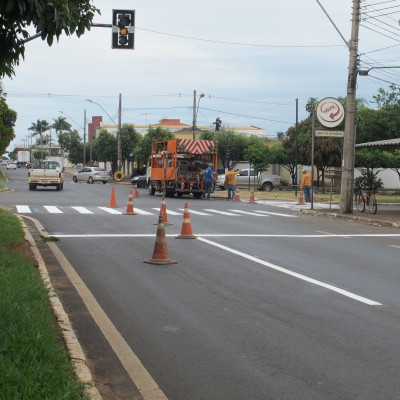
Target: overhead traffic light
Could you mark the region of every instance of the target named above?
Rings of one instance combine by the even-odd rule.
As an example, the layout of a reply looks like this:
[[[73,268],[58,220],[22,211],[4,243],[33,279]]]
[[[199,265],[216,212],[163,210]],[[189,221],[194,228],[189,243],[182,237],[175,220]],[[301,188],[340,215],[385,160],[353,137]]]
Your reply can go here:
[[[135,10],[113,10],[112,29],[112,48],[123,49],[134,49],[134,37],[135,15]]]
[[[215,127],[215,131],[218,131],[222,129],[222,122],[220,118],[218,117],[217,116],[215,123],[214,121]]]

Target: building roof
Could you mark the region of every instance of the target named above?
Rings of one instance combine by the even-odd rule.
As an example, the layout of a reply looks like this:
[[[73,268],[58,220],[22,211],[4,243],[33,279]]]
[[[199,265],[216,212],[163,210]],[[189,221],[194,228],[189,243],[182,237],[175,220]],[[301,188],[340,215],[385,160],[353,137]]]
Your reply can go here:
[[[357,144],[356,145],[355,147],[361,148],[362,147],[400,147],[400,138],[395,138],[397,139],[380,140],[380,141],[369,142]]]

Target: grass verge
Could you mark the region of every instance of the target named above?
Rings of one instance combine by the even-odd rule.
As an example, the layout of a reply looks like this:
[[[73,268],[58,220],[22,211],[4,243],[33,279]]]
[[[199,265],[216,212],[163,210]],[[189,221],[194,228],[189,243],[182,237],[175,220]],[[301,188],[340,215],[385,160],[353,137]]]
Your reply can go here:
[[[77,380],[67,352],[62,345],[62,336],[56,323],[48,299],[48,293],[34,265],[24,257],[24,249],[25,243],[22,230],[18,218],[0,208],[0,372],[0,399],[5,400],[53,400],[58,399],[79,400],[83,399],[83,387]]]

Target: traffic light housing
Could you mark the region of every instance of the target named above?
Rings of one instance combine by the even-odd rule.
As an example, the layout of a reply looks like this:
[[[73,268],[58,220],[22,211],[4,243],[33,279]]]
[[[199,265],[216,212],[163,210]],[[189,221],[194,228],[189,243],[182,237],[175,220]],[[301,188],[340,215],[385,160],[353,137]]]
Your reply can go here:
[[[134,38],[135,16],[135,10],[113,10],[112,27],[112,48],[121,49],[134,49]]]
[[[222,128],[222,122],[220,118],[218,117],[217,116],[215,123],[214,122],[215,126],[215,131],[220,131]]]

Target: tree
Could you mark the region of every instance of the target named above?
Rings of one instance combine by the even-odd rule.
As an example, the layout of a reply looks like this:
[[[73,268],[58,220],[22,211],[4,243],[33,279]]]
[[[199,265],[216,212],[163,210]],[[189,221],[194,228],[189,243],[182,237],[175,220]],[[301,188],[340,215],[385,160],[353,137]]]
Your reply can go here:
[[[112,166],[112,170],[115,171],[117,166],[117,138],[113,134],[109,132],[105,129],[101,129],[99,135],[93,141],[93,146],[97,154],[99,161],[106,162],[111,162]]]
[[[32,136],[35,136],[40,135],[39,143],[42,144],[43,144],[43,133],[51,128],[51,127],[47,121],[45,120],[40,120],[38,119],[36,123],[32,123],[31,127],[28,128],[28,130],[33,131]]]
[[[134,157],[134,150],[136,146],[140,143],[142,139],[142,135],[137,132],[132,125],[125,124],[121,129],[121,140],[122,160],[132,160]]]
[[[272,159],[272,156],[268,147],[264,146],[260,146],[256,144],[249,146],[245,151],[245,159],[253,166],[256,171],[266,171]]]
[[[6,102],[6,96],[3,91],[2,85],[0,80],[0,155],[4,154],[7,148],[11,142],[15,137],[14,128],[16,121],[17,117],[17,113],[13,110],[9,108]]]
[[[75,164],[81,163],[83,159],[83,145],[81,137],[77,131],[74,130],[72,131],[63,132],[58,134],[58,141],[61,148],[63,152],[68,153],[68,157],[71,162]]]
[[[382,152],[386,158],[387,162],[387,167],[397,173],[397,174],[400,181],[400,150],[398,149],[397,149],[392,152],[386,151]]]
[[[394,85],[396,84],[393,84],[389,85],[391,92],[384,90],[386,89],[380,88],[378,90],[378,94],[373,96],[373,97],[379,108],[385,108],[389,106],[396,105],[400,105],[400,86]]]
[[[0,78],[5,76],[12,77],[15,73],[14,67],[19,65],[20,57],[24,58],[25,42],[29,35],[27,28],[32,25],[40,35],[42,40],[46,40],[49,46],[53,45],[54,38],[58,38],[63,33],[69,36],[75,33],[79,38],[86,30],[90,30],[90,26],[96,12],[100,14],[100,11],[92,5],[90,0],[60,0],[56,1],[32,0],[8,0],[0,2]]]
[[[56,119],[52,120],[55,122],[52,125],[58,135],[64,131],[70,131],[71,129],[71,124],[70,124],[66,121],[66,117],[61,117],[61,116]]]
[[[359,185],[363,186],[370,187],[375,191],[383,187],[383,183],[381,179],[376,176],[380,172],[379,168],[384,168],[388,167],[388,160],[383,151],[378,149],[363,148],[356,151],[355,158],[355,166],[361,173],[361,177],[355,179],[355,185]]]

